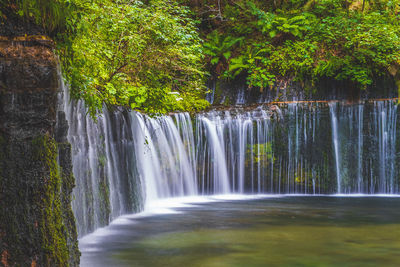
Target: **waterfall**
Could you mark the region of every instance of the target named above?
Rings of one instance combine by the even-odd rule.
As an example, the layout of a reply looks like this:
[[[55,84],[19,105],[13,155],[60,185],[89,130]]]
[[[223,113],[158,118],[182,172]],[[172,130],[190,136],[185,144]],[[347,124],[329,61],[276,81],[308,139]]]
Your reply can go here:
[[[362,158],[363,146],[363,113],[364,109],[363,105],[359,105],[358,107],[357,122],[358,132],[357,130],[358,135],[357,142],[358,140],[357,149],[357,190],[358,192],[362,192],[363,187],[362,166],[363,156]]]
[[[395,180],[396,174],[395,170],[396,156],[396,137],[397,131],[396,127],[397,117],[397,106],[388,101],[374,102],[373,123],[374,121],[374,133],[378,140],[379,175],[378,188],[379,192],[384,192],[393,193],[398,191],[398,185]]]
[[[341,160],[339,149],[338,130],[338,123],[336,115],[336,103],[329,103],[332,127],[332,136],[335,155],[336,174],[337,180],[337,191],[339,194],[342,193],[341,186],[341,170],[340,166]]]
[[[190,117],[186,114],[177,114],[175,123],[170,115],[156,118],[145,117],[139,113],[131,112],[132,130],[135,134],[135,150],[130,152],[135,154],[140,175],[142,179],[145,204],[157,199],[176,196],[191,195],[197,194],[197,187],[193,152],[194,144],[193,129],[191,129],[191,122]],[[177,125],[180,125],[181,131],[179,131]]]
[[[102,114],[96,122],[89,117],[82,101],[70,101],[65,93],[65,107],[66,117],[69,123],[68,139],[72,146],[73,173],[76,178],[76,186],[73,192],[72,207],[77,221],[78,233],[82,235],[91,232],[97,228],[106,225],[113,219],[122,214],[141,210],[143,205],[141,193],[141,180],[137,179],[138,174],[135,155],[130,152],[135,150],[135,144],[128,113],[123,113],[110,112],[104,108]]]
[[[89,117],[83,102],[70,100],[66,88],[62,99],[69,126],[68,139],[72,146],[73,170],[76,180],[72,205],[77,221],[79,236],[84,235],[104,226],[120,215],[145,210],[155,201],[164,198],[184,196],[234,193],[243,194],[333,194],[337,193],[398,194],[400,181],[398,167],[400,151],[396,136],[398,134],[396,101],[392,100],[350,104],[340,102],[324,103],[313,102],[285,103],[248,108],[239,108],[201,113],[194,116],[184,113],[152,117],[123,109],[110,110],[104,107],[96,122]]]
[[[201,120],[206,130],[205,134],[208,138],[207,137],[209,151],[208,155],[209,159],[208,159],[212,164],[209,169],[213,170],[211,177],[208,177],[207,181],[212,181],[212,187],[207,187],[209,192],[210,188],[215,192],[228,193],[230,189],[229,186],[228,174],[227,170],[225,154],[223,147],[224,142],[221,125],[216,120],[216,124],[207,118],[202,118]],[[204,184],[202,187],[205,188]]]

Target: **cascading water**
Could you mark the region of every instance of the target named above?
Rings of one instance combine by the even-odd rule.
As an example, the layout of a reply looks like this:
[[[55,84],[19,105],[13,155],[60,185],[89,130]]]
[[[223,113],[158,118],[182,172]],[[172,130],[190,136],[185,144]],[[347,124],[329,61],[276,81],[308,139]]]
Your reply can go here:
[[[193,118],[184,113],[167,116],[151,117],[125,110],[110,111],[105,108],[97,123],[87,116],[85,107],[81,101],[69,101],[68,92],[64,92],[64,109],[70,126],[68,138],[72,145],[74,173],[77,185],[74,191],[73,207],[77,221],[79,234],[81,236],[109,223],[113,219],[124,213],[133,213],[147,208],[153,201],[163,198],[189,195],[234,193],[311,194],[355,193],[375,194],[380,193],[399,193],[398,155],[400,150],[397,142],[397,104],[392,100],[348,105],[340,102],[326,104],[314,102],[281,104],[261,107],[251,110],[236,109],[198,114]]]
[[[193,131],[191,125],[190,117],[186,114],[177,114],[175,118],[177,122],[181,125],[182,136],[176,125],[170,116],[166,116],[157,118],[146,118],[140,114],[132,112],[130,115],[132,122],[132,130],[135,134],[135,151],[131,151],[136,157],[138,169],[143,181],[143,188],[142,192],[145,192],[145,199],[147,203],[156,199],[176,196],[191,195],[197,194],[197,189],[193,151]]]
[[[91,232],[97,228],[106,225],[113,219],[122,214],[141,210],[143,205],[141,190],[141,180],[137,179],[138,175],[135,156],[131,151],[135,150],[134,138],[131,128],[129,113],[123,112],[109,112],[106,108],[96,122],[89,117],[82,101],[70,101],[68,94],[64,89],[64,108],[69,125],[68,139],[72,146],[73,173],[76,178],[76,186],[73,192],[73,198],[72,205],[77,222],[78,234],[82,235]]]
[[[395,181],[397,156],[395,152],[400,150],[396,143],[397,127],[397,104],[395,100],[388,100],[386,101],[378,101],[371,103],[350,104],[330,103],[330,110],[333,140],[335,152],[335,160],[338,184],[338,193],[398,193],[398,181]]]
[[[393,193],[398,192],[398,184],[394,177],[398,177],[395,166],[396,164],[396,151],[397,119],[397,105],[394,105],[387,101],[374,102],[373,120],[374,124],[373,126],[374,136],[377,136],[378,142],[379,166],[378,192],[384,192]]]
[[[335,155],[336,174],[337,180],[337,193],[342,193],[341,186],[341,169],[340,167],[341,163],[341,159],[339,149],[338,128],[338,123],[336,115],[336,103],[330,103],[329,105],[331,118],[332,126],[332,136]]]

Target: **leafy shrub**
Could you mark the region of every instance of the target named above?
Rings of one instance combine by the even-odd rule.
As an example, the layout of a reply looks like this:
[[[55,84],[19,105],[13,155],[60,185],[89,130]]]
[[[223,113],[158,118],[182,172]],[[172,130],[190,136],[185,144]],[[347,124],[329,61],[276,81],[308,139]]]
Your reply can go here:
[[[247,79],[249,87],[258,87],[262,90],[267,87],[273,87],[276,82],[281,79],[309,80],[314,83],[327,77],[346,82],[362,89],[370,85],[381,76],[394,75],[388,71],[400,65],[400,1],[396,0],[363,1],[337,0],[293,0],[274,2],[259,0],[245,1],[239,0],[232,4],[226,4],[224,22],[217,25],[220,40],[235,40],[242,37],[241,46],[219,46],[224,48],[224,54],[229,55],[225,69],[221,71],[225,79],[231,79],[242,73],[247,73]],[[213,35],[207,35],[207,41],[211,42]]]
[[[146,5],[138,1],[121,1],[96,1],[92,4],[85,7],[85,16],[77,26],[77,35],[72,44],[73,57],[66,57],[66,72],[75,96],[84,99],[90,108],[91,113],[95,114],[96,110],[100,109],[103,103],[126,106],[149,113],[164,113],[177,110],[189,110],[203,109],[207,104],[206,100],[202,100],[204,85],[202,65],[201,43],[194,23],[188,16],[189,10],[172,1],[151,1]]]

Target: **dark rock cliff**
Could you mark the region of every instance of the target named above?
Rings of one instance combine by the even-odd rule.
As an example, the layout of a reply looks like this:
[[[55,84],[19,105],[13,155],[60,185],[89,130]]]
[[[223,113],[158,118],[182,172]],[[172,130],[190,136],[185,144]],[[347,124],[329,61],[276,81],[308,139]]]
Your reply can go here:
[[[0,38],[0,265],[7,266],[79,266],[79,254],[74,216],[71,209],[71,193],[74,186],[74,178],[72,174],[71,147],[66,138],[68,128],[63,112],[57,112],[57,94],[59,87],[56,59],[51,47],[51,41],[35,40],[28,38],[5,38]]]
[[[354,102],[370,99],[379,99],[394,98],[398,97],[398,91],[399,85],[395,82],[400,79],[400,70],[396,76],[384,76],[377,78],[375,82],[366,89],[360,89],[348,82],[329,79],[322,79],[319,83],[312,85],[306,83],[296,82],[290,79],[284,79],[276,84],[271,88],[266,88],[262,89],[255,87],[248,88],[245,75],[239,76],[232,80],[225,80],[216,78],[210,79],[207,85],[210,91],[206,98],[215,105],[222,104],[226,106],[237,105],[249,105],[259,103],[281,102],[290,101],[317,101],[340,100]]]

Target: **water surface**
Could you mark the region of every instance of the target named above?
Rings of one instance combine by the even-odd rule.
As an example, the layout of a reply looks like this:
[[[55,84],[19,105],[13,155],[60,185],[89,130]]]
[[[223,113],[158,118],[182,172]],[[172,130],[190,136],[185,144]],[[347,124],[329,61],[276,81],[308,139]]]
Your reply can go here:
[[[109,226],[81,239],[80,244],[82,255],[82,266],[304,266],[400,266],[400,197],[385,197],[357,196],[349,197],[327,196],[280,196],[241,200],[214,198],[198,198],[190,202],[196,202],[190,205],[184,204],[172,209],[158,210],[158,214],[141,214],[122,217]],[[163,202],[168,205],[169,199]]]

